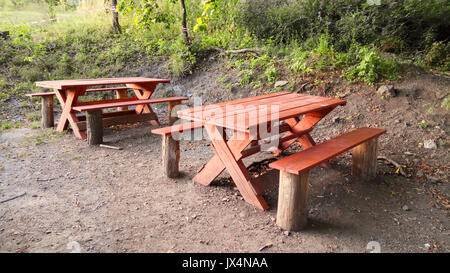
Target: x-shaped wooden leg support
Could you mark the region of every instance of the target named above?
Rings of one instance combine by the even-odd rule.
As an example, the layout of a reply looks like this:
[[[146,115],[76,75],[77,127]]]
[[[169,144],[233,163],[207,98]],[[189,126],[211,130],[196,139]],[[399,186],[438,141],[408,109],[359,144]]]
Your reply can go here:
[[[253,139],[249,133],[239,132],[235,132],[235,133],[230,141],[226,141],[222,133],[223,129],[222,128],[218,128],[214,125],[205,125],[205,128],[214,147],[213,151],[217,157],[218,162],[229,172],[233,180],[245,201],[263,210],[267,209],[268,205],[261,195],[257,194],[250,182],[251,177],[246,167],[242,161],[242,157],[241,153],[243,149],[249,145]]]
[[[207,186],[218,176],[225,170],[225,166],[215,151],[215,154],[211,160],[203,166],[203,167],[200,171],[193,179],[195,181],[206,186]],[[241,151],[247,147],[250,142],[242,141],[243,135],[237,132],[229,139],[227,143],[226,143],[232,152],[236,160],[242,159]]]
[[[80,131],[77,124],[79,121],[77,117],[73,111],[72,112],[72,107],[76,105],[79,96],[84,94],[86,89],[72,89],[62,90],[54,89],[56,96],[60,103],[62,108],[62,112],[56,129],[57,131],[61,132],[67,129],[68,125],[70,124],[75,136],[82,139],[86,139],[86,134],[84,131]]]
[[[157,84],[151,83],[153,84],[127,84],[127,87],[131,88],[134,90],[135,94],[138,99],[150,99],[151,96],[154,92]],[[154,112],[150,105],[148,104],[146,105],[138,105],[135,110],[137,115],[143,113],[141,112],[148,113],[154,113]],[[152,125],[157,126],[161,125],[160,124],[156,114],[155,115],[155,119],[150,121]]]
[[[207,163],[202,168],[193,179],[195,181],[206,186],[207,186],[225,170],[225,166],[217,154],[215,154],[211,160]],[[286,121],[292,130],[285,135],[288,136],[302,131],[309,130],[330,112],[335,108],[327,109],[319,112],[309,113],[300,121],[296,118],[291,118]],[[289,140],[280,144],[280,148],[278,149],[278,153],[288,148],[293,143],[298,140],[304,149],[317,145],[309,133],[304,133],[300,137]],[[238,134],[234,134],[227,143],[233,153],[236,160],[242,159],[241,151],[247,147],[249,143],[239,141],[240,135]]]
[[[312,112],[305,115],[300,121],[296,118],[291,118],[286,120],[286,123],[291,127],[291,131],[285,135],[288,136],[302,131],[311,129],[314,126],[336,107],[328,108],[324,110],[316,112]],[[308,133],[296,138],[295,138],[280,144],[280,149],[281,151],[285,150],[296,141],[298,140],[302,147],[306,149],[316,145],[315,141],[313,139],[309,133]]]

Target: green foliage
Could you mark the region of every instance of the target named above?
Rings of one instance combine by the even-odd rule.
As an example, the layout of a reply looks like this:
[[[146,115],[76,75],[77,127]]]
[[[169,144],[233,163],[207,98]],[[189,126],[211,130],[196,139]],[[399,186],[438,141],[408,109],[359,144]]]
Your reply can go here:
[[[133,15],[134,19],[134,28],[142,30],[146,30],[151,28],[153,24],[158,23],[164,23],[168,25],[172,24],[177,21],[176,13],[173,12],[173,6],[178,0],[168,0],[164,1],[152,0],[141,1],[127,0],[121,0],[118,4],[118,11],[125,15]]]
[[[196,59],[194,54],[191,50],[186,44],[184,38],[180,37],[168,48],[169,58],[168,69],[175,75],[179,75],[189,73],[192,69],[196,62]]]
[[[133,73],[130,66],[139,65],[148,65],[151,61],[152,55],[146,55],[148,44],[146,40],[140,39],[132,33],[127,33],[120,35],[115,35],[109,32],[110,18],[106,15],[98,14],[92,17],[79,16],[73,19],[43,26],[22,27],[10,28],[11,40],[0,40],[0,69],[2,73],[0,77],[0,101],[5,101],[13,97],[25,100],[24,94],[39,91],[33,82],[43,80],[87,78],[108,77]]]
[[[21,124],[21,123],[16,122],[10,123],[8,121],[4,120],[0,120],[0,131],[7,130],[13,128],[19,128]]]
[[[290,69],[294,72],[298,74],[303,73],[307,73],[311,71],[311,70],[308,66],[307,58],[311,55],[309,51],[304,51],[302,47],[297,47],[292,53],[289,57],[291,62]]]
[[[68,17],[55,23],[17,27],[12,26],[23,22],[19,21],[2,27],[11,32],[11,40],[0,40],[0,70],[0,102],[4,102],[13,97],[24,98],[25,93],[37,91],[33,81],[44,80],[106,77],[134,73],[130,66],[146,66],[156,58],[162,59],[167,65],[167,70],[174,75],[188,74],[195,68],[198,59],[207,59],[209,54],[230,49],[259,48],[259,54],[220,54],[228,68],[236,71],[239,83],[257,88],[271,85],[286,73],[305,74],[327,71],[340,70],[348,81],[363,81],[370,84],[386,79],[396,80],[401,72],[396,58],[391,57],[386,52],[398,54],[403,57],[414,56],[416,63],[448,72],[450,67],[448,34],[450,6],[443,0],[431,1],[410,0],[398,1],[381,1],[381,5],[368,5],[366,0],[304,0],[300,1],[280,0],[228,0],[186,0],[188,29],[196,30],[191,45],[187,46],[180,30],[180,2],[176,0],[149,0],[143,1],[121,0],[119,4],[121,23],[128,31],[120,35],[110,33],[110,16],[100,13],[89,16],[73,13]],[[45,2],[57,12],[59,7],[70,2],[63,0],[39,0],[40,5]],[[25,6],[33,1],[27,0],[16,0],[16,6]],[[449,109],[449,99],[444,97],[441,108]],[[233,85],[227,79],[227,85]]]
[[[440,70],[445,71],[450,71],[450,43],[446,43],[441,41],[442,42],[435,42],[430,45],[425,51],[425,53],[423,57],[424,61],[424,64],[429,67],[435,67]]]
[[[345,71],[344,75],[348,81],[353,81],[361,80],[367,83],[372,84],[383,78],[394,80],[398,78],[400,71],[400,65],[394,60],[387,57],[381,57],[376,51],[365,46],[353,46],[354,52],[350,51],[347,55],[342,58],[347,64],[352,59],[356,61],[356,63],[352,65]]]
[[[217,1],[215,0],[202,0],[201,3],[202,12],[202,16],[197,18],[196,21],[198,23],[194,26],[193,30],[196,31],[202,31],[206,30],[209,22],[211,18],[216,12],[217,5]]]
[[[330,41],[338,51],[345,51],[355,42],[364,45],[374,44],[378,45],[385,44],[387,50],[410,50],[423,49],[437,41],[448,42],[448,37],[450,6],[446,0],[427,1],[417,0],[391,1],[380,1],[380,5],[369,5],[367,0],[342,0],[336,1],[318,0],[289,1],[285,0],[247,0],[240,5],[241,15],[238,19],[239,24],[248,29],[259,38],[264,39],[274,37],[277,41],[284,42],[294,39],[303,40],[314,37],[322,33],[328,33],[331,39]]]
[[[237,75],[238,77],[242,77],[241,78],[239,81],[242,87],[243,86],[247,84],[249,84],[253,81],[254,77],[254,71],[251,69],[242,69]]]
[[[423,120],[419,125],[418,127],[422,129],[426,129],[426,128],[430,127],[430,124],[427,122]]]
[[[200,9],[201,15],[195,18],[196,23],[193,30],[197,32],[201,32],[209,30],[213,30],[222,29],[234,25],[239,14],[239,6],[240,0],[201,0],[200,5]],[[191,1],[191,5],[195,9],[199,1]]]
[[[271,84],[275,83],[277,81],[279,73],[274,64],[272,62],[266,69],[264,73],[264,74],[266,77],[268,82]]]
[[[450,97],[447,97],[443,99],[441,103],[441,108],[446,109],[448,111],[450,107]]]

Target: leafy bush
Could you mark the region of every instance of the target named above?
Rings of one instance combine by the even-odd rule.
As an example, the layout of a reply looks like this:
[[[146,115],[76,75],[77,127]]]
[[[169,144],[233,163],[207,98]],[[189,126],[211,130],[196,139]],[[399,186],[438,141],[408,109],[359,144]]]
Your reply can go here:
[[[425,53],[423,58],[424,60],[425,65],[438,68],[439,69],[445,71],[450,71],[450,43],[438,42],[434,42],[430,47],[425,50]]]
[[[394,80],[398,77],[400,70],[399,64],[392,59],[388,58],[381,57],[376,51],[365,46],[354,46],[356,51],[348,53],[343,59],[345,59],[347,63],[352,59],[357,63],[351,66],[345,71],[344,76],[347,80],[352,81],[362,80],[367,83],[372,84],[379,80],[383,78]]]
[[[448,42],[450,23],[448,16],[450,12],[450,6],[446,0],[427,1],[417,0],[391,1],[380,1],[381,5],[369,5],[367,0],[340,0],[336,1],[320,0],[303,0],[299,1],[277,0],[249,0],[241,3],[241,15],[238,19],[239,24],[248,29],[259,38],[264,39],[272,37],[281,42],[288,41],[293,38],[304,41],[321,33],[328,33],[332,43],[338,51],[345,51],[355,42],[365,45],[374,44],[378,45],[394,40],[397,47],[413,50],[422,49],[437,41],[443,41]]]

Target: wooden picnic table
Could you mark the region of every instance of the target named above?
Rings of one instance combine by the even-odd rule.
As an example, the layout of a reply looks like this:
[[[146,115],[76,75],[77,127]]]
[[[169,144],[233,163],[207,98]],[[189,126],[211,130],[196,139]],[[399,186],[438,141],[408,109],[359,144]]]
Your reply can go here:
[[[69,123],[75,135],[79,138],[86,139],[86,117],[82,115],[77,115],[73,107],[91,106],[95,109],[95,105],[102,104],[102,108],[110,108],[116,103],[121,105],[118,112],[108,113],[103,113],[103,125],[107,126],[112,125],[139,121],[150,120],[153,125],[159,125],[157,117],[149,103],[156,103],[161,101],[151,101],[150,98],[154,92],[156,87],[160,83],[170,83],[169,79],[158,79],[139,77],[128,77],[124,78],[108,78],[90,79],[68,80],[40,81],[35,83],[37,86],[46,88],[53,89],[55,94],[61,105],[62,111],[56,130],[60,132],[67,129]],[[79,99],[81,96],[85,95],[86,91],[91,92],[95,91],[116,90],[113,88],[103,88],[87,90],[87,87],[94,86],[119,86],[117,85],[125,86],[133,90],[136,97],[129,98],[127,94],[127,90],[120,86],[117,91],[117,99],[111,100],[80,102]],[[128,111],[128,106],[136,105],[136,101],[142,100],[148,103],[137,105],[135,110]]]
[[[268,205],[262,196],[264,185],[253,180],[242,159],[246,157],[261,151],[261,145],[268,136],[273,136],[274,130],[278,135],[277,147],[272,151],[277,154],[286,149],[297,140],[304,149],[317,145],[310,134],[315,125],[339,105],[345,105],[346,101],[337,99],[287,92],[280,92],[260,96],[241,99],[204,106],[195,107],[178,111],[178,117],[199,124],[204,127],[212,143],[211,147],[214,153],[214,157],[207,162],[194,178],[195,181],[204,185],[208,185],[226,169],[229,173],[245,201],[263,210],[267,209]],[[234,132],[233,136],[228,137],[225,129]]]

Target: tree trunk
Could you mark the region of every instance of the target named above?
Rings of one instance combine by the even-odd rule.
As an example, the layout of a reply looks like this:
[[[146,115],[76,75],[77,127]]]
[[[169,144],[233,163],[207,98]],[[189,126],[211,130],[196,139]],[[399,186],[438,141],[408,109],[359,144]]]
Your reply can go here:
[[[115,34],[121,33],[121,27],[120,29],[119,19],[117,11],[117,0],[112,0],[112,9],[111,7],[112,13],[112,29]]]
[[[183,34],[184,34],[187,45],[190,45],[190,40],[188,32],[187,27],[186,19],[187,15],[186,9],[185,2],[184,0],[180,0],[183,11],[182,20],[182,26]]]

